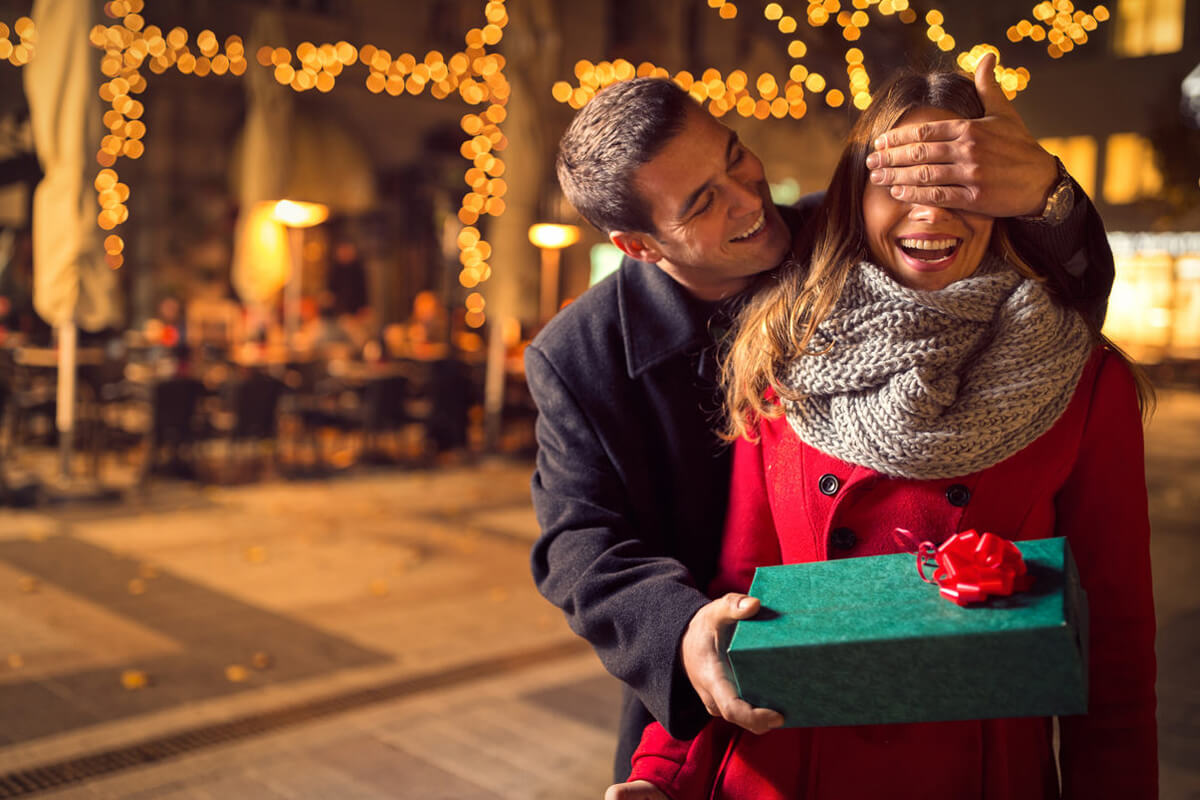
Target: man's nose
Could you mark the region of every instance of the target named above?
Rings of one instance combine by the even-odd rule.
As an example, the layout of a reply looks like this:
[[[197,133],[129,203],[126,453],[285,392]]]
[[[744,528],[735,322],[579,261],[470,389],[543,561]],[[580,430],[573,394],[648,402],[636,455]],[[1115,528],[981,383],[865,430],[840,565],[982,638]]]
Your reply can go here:
[[[736,216],[757,208],[762,205],[762,200],[758,190],[756,182],[734,180],[729,183],[732,201],[730,205],[732,215]]]

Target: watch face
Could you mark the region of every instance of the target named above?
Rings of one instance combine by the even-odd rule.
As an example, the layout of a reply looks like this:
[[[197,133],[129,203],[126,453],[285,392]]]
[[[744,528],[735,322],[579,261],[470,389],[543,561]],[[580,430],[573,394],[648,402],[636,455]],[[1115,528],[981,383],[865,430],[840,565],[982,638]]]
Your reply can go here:
[[[1059,224],[1067,218],[1074,207],[1074,193],[1071,179],[1060,159],[1055,158],[1059,179],[1048,198],[1041,214],[1033,219],[1044,224],[1055,225]]]
[[[1073,193],[1069,178],[1063,178],[1052,193],[1043,214],[1047,222],[1057,224],[1063,221],[1069,214],[1073,207]]]

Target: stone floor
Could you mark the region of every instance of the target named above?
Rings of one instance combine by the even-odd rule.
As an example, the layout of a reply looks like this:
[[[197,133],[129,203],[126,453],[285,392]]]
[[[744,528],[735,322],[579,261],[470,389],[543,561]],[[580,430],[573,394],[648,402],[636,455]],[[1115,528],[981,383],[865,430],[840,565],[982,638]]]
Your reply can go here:
[[[486,460],[439,470],[366,471],[329,480],[212,488],[165,481],[119,505],[0,511],[0,798],[30,795],[59,798],[598,798],[609,781],[617,687],[530,584],[527,553],[537,528],[528,500],[528,462]],[[1162,798],[1200,800],[1200,581],[1200,394],[1164,391],[1147,439],[1159,636]]]

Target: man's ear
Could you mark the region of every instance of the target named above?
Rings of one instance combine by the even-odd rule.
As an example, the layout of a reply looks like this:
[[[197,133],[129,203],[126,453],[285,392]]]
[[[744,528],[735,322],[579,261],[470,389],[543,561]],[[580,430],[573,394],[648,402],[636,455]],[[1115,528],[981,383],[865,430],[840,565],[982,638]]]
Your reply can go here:
[[[610,241],[625,254],[636,260],[651,263],[655,263],[665,257],[655,241],[645,234],[620,231],[611,231],[609,235]]]

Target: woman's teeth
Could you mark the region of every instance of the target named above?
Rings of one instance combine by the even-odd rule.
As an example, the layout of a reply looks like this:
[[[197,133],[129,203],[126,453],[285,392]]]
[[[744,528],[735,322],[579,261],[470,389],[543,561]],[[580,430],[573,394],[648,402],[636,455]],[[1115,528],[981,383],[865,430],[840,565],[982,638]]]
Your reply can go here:
[[[957,249],[962,240],[956,238],[934,239],[900,238],[898,244],[905,253],[915,259],[929,263],[935,263],[951,257]]]
[[[733,238],[732,241],[740,241],[749,238],[761,230],[765,223],[765,212],[761,212],[760,215],[752,227],[746,232]]]

